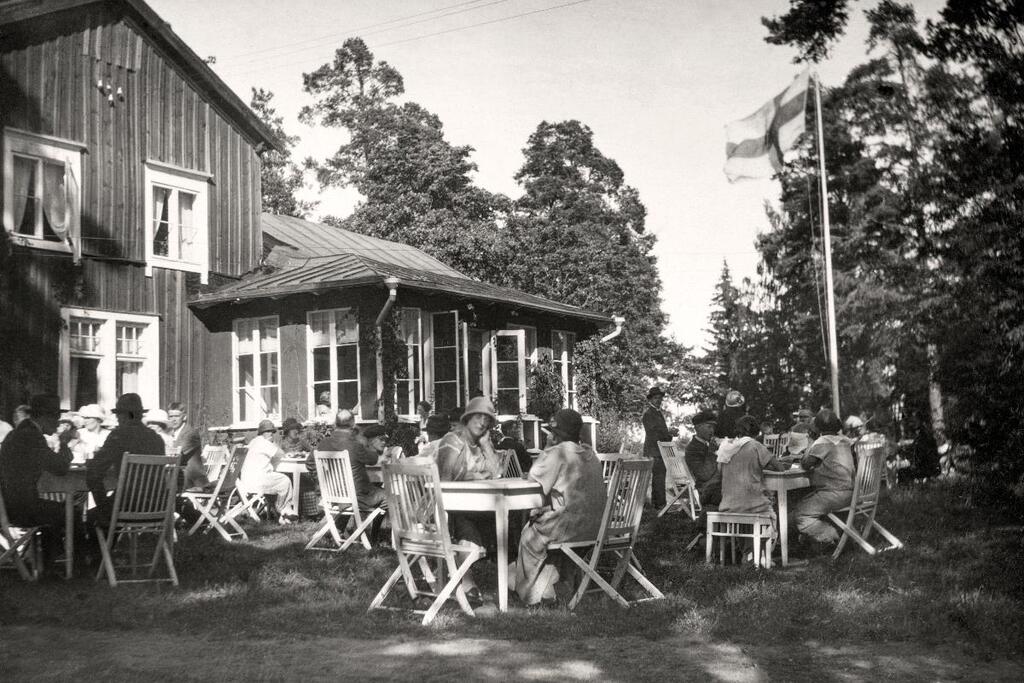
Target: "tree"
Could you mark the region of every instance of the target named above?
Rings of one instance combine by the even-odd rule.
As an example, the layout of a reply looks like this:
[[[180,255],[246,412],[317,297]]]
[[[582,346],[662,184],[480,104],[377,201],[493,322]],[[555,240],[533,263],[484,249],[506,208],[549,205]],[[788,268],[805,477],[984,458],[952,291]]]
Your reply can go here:
[[[270,149],[263,152],[261,159],[262,208],[266,212],[303,218],[315,208],[316,203],[298,199],[296,194],[304,185],[302,170],[291,162],[291,151],[300,139],[296,136],[288,136],[283,127],[283,117],[277,115],[276,111],[271,105],[274,94],[263,89],[252,88],[251,108],[281,143],[285,151]]]

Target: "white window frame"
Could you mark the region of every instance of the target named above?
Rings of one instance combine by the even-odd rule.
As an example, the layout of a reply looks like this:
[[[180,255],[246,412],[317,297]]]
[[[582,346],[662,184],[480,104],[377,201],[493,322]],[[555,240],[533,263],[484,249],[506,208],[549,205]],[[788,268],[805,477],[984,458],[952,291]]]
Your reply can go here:
[[[416,398],[416,390],[411,391],[408,398],[408,402],[412,412],[405,414],[410,417],[416,415],[416,404],[424,399],[424,349],[425,343],[423,325],[423,317],[421,309],[412,307],[402,307],[401,312],[403,320],[403,329],[400,329],[400,333],[404,333],[404,318],[408,315],[415,315],[415,322],[417,341],[414,355],[409,353],[408,339],[403,337],[403,345],[406,357],[406,368],[411,380],[410,387],[418,387],[419,399]],[[395,405],[398,406],[398,378],[395,377]],[[416,364],[418,360],[419,377],[413,377]]]
[[[437,336],[434,330],[436,320],[438,316],[453,315],[454,319],[454,325],[453,332],[455,340],[456,360],[455,377],[456,400],[463,397],[464,378],[463,357],[464,349],[463,330],[458,309],[448,311],[431,311],[430,316],[430,323],[429,328],[430,332],[429,355],[429,382],[426,386],[430,386],[430,396],[427,400],[433,404],[435,409],[438,409],[436,386],[437,382],[434,370],[437,359]],[[424,370],[425,376],[427,368],[425,363]],[[451,383],[450,379],[446,383]],[[450,408],[455,406],[445,406]]]
[[[145,193],[144,210],[146,275],[152,277],[154,267],[199,273],[202,284],[208,284],[209,264],[209,183],[212,176],[202,172],[178,167],[147,159],[144,165],[144,181]],[[176,207],[178,193],[183,191],[194,194],[193,215],[195,237],[192,248],[192,259],[173,258],[155,254],[153,249],[154,229],[154,206],[153,191],[156,186],[172,189],[172,207]],[[173,215],[169,208],[168,215]]]
[[[72,183],[65,179],[65,199],[68,212],[68,236],[72,243],[77,244],[81,237],[81,218],[82,152],[88,148],[83,144],[72,140],[37,134],[5,126],[3,132],[4,150],[3,154],[4,200],[3,220],[4,228],[15,242],[30,247],[68,253],[72,253],[72,247],[66,242],[51,241],[38,236],[17,233],[14,215],[14,158],[15,154],[42,159],[63,162],[72,175]],[[40,197],[43,180],[41,174],[37,179],[36,195]],[[72,190],[72,185],[78,189]]]
[[[563,385],[563,397],[565,400],[565,405],[570,408],[575,409],[575,403],[576,393],[575,389],[570,392],[569,387],[569,380],[573,370],[572,365],[571,350],[575,347],[576,341],[576,334],[573,332],[553,329],[551,333],[553,338],[556,335],[563,335],[563,350],[560,358],[555,357],[554,346],[555,348],[554,339],[552,339],[552,360],[559,365],[560,373]]]
[[[160,360],[160,337],[159,320],[157,316],[116,312],[70,307],[61,307],[61,315],[63,323],[59,346],[60,359],[58,377],[62,397],[61,404],[64,409],[76,409],[81,406],[71,406],[71,355],[88,355],[99,359],[98,374],[98,404],[110,408],[116,401],[116,373],[118,360],[141,361],[138,392],[145,406],[154,407],[159,406]],[[94,353],[84,354],[72,353],[70,335],[72,318],[83,318],[99,323],[99,347]],[[117,354],[117,327],[120,323],[143,327],[139,339],[144,355],[121,356]]]
[[[526,340],[527,331],[523,329],[495,330],[488,345],[489,349],[485,356],[490,359],[489,373],[491,378],[489,392],[492,401],[497,408],[498,404],[498,362],[495,346],[498,337],[511,337],[516,339],[517,349],[517,359],[518,389],[519,393],[518,397],[519,413],[526,414],[527,397]]]
[[[356,321],[355,335],[356,361],[356,387],[357,403],[353,412],[357,417],[361,417],[362,389],[361,365],[362,359],[359,341],[360,335],[360,326],[358,320],[358,309],[354,307],[341,307],[343,308],[321,309],[307,312],[306,330],[307,394],[308,415],[312,416],[316,414],[316,392],[313,387],[314,381],[313,375],[314,363],[314,343],[311,320],[314,315],[327,313],[331,314],[329,325],[329,337],[331,341],[330,347],[332,351],[329,355],[331,406],[335,409],[351,409],[351,407],[338,405],[337,385],[338,381],[337,355],[336,318],[338,313],[348,314],[354,317]]]
[[[240,406],[238,392],[241,388],[238,370],[239,344],[238,330],[241,323],[252,323],[255,336],[251,341],[254,345],[253,359],[253,370],[254,386],[258,392],[265,386],[276,386],[278,391],[278,402],[279,412],[283,402],[283,397],[281,391],[281,345],[279,317],[275,315],[250,318],[241,318],[234,320],[232,328],[232,343],[231,370],[232,382],[231,392],[232,400],[232,417],[234,425],[255,427],[261,419],[268,419],[280,424],[281,416],[280,412],[266,413],[253,419],[248,419],[243,422],[240,418]],[[273,326],[277,328],[277,348],[275,352],[277,356],[278,380],[277,385],[263,384],[261,375],[262,369],[259,360],[259,327],[261,321],[272,321]]]
[[[515,324],[510,323],[505,326],[512,330],[525,330],[525,351],[526,359],[529,363],[534,364],[538,361],[537,330],[535,326]]]

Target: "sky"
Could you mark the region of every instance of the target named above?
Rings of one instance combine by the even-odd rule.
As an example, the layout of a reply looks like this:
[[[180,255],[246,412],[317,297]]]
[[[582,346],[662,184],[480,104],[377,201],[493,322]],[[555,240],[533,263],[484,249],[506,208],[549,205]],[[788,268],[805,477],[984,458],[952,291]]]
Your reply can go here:
[[[698,351],[706,345],[711,300],[725,260],[735,281],[756,276],[755,236],[769,227],[763,204],[777,201],[780,185],[771,179],[728,183],[723,173],[726,123],[747,116],[784,89],[799,72],[793,48],[768,45],[760,18],[785,13],[787,0],[147,0],[152,7],[199,56],[217,58],[212,68],[247,103],[253,86],[270,90],[288,133],[302,138],[293,157],[325,159],[346,139],[343,131],[302,126],[296,112],[311,100],[302,91],[302,75],[328,62],[347,37],[361,36],[378,59],[387,61],[405,77],[406,97],[440,116],[450,143],[473,146],[477,185],[515,198],[522,193],[512,177],[522,164],[526,140],[540,122],[578,119],[592,129],[596,147],[622,167],[626,183],[636,188],[648,211],[646,230],[657,236],[656,254],[663,287],[663,308],[669,316],[668,334]],[[865,61],[866,24],[856,3],[847,35],[819,71],[823,85],[839,84],[852,66]],[[345,216],[359,198],[355,191],[310,189],[308,194],[321,201],[313,220],[328,214]],[[941,1],[914,2],[926,17]]]

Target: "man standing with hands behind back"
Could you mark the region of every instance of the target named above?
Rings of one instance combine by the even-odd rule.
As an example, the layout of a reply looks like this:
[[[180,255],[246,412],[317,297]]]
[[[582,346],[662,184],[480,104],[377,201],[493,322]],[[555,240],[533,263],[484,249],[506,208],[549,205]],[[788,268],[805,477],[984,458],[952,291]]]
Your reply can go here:
[[[676,428],[669,429],[661,409],[662,402],[665,395],[664,389],[656,385],[649,389],[647,396],[647,404],[642,416],[642,422],[645,432],[644,448],[643,453],[644,457],[653,460],[652,497],[652,504],[657,509],[664,507],[666,500],[665,482],[666,471],[658,445],[659,441],[670,441],[679,434]]]

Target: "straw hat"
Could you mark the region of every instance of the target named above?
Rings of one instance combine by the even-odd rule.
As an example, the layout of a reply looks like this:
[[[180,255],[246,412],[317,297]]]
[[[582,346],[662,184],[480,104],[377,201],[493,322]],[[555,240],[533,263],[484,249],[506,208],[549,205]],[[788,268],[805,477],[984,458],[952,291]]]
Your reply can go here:
[[[165,410],[157,408],[158,409],[152,409],[148,411],[143,419],[144,424],[159,424],[166,427],[169,421],[168,413]]]
[[[277,428],[271,420],[263,419],[259,424],[257,430],[257,434],[260,435],[267,432],[276,432]]]
[[[97,404],[88,404],[83,406],[79,409],[78,414],[83,418],[91,418],[103,421],[106,417],[106,415],[102,408]]]
[[[473,414],[483,414],[488,416],[492,419],[492,424],[497,422],[497,415],[494,407],[490,400],[483,396],[479,396],[470,400],[460,420],[465,425]]]
[[[731,390],[726,394],[725,403],[726,407],[739,407],[744,405],[745,401],[743,396],[739,391]]]

